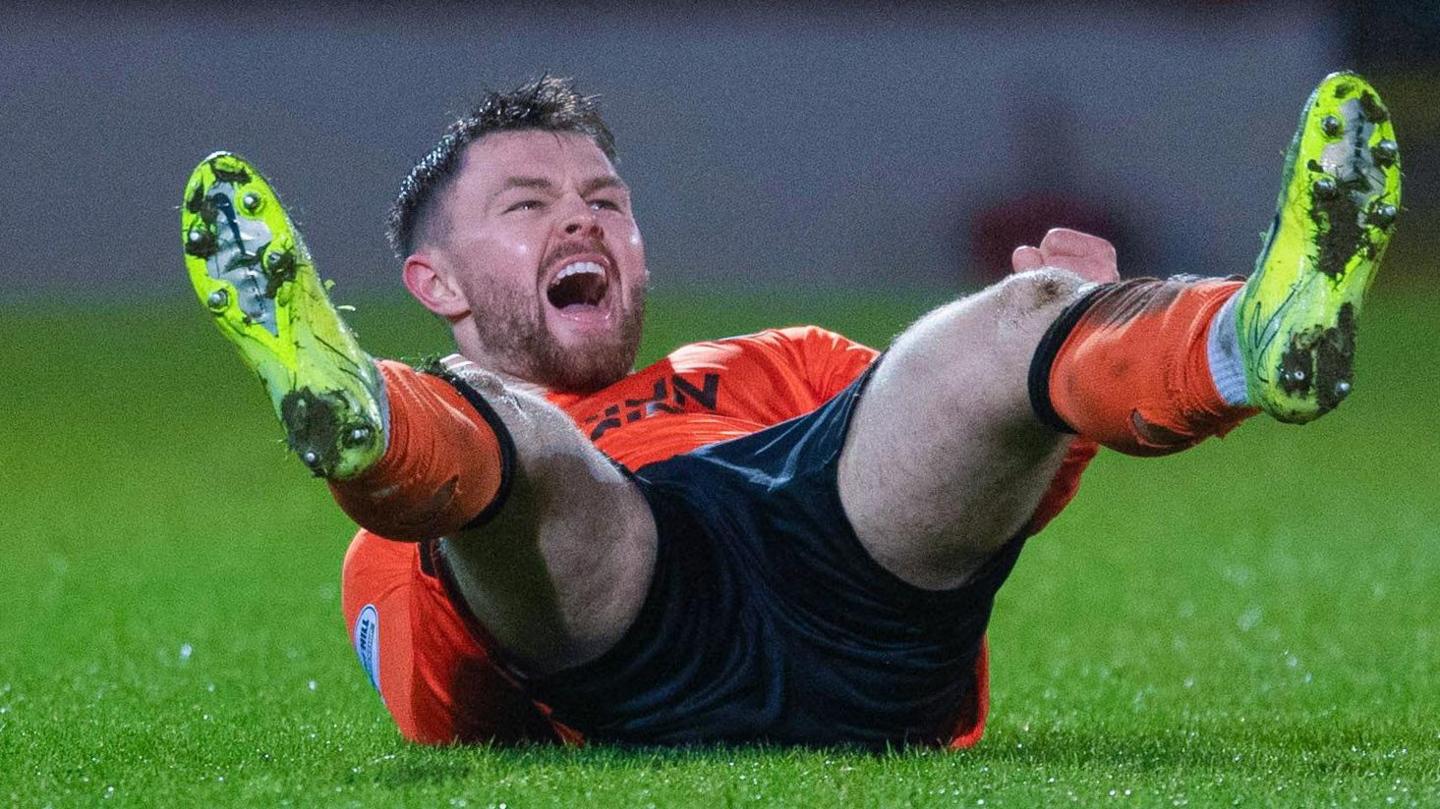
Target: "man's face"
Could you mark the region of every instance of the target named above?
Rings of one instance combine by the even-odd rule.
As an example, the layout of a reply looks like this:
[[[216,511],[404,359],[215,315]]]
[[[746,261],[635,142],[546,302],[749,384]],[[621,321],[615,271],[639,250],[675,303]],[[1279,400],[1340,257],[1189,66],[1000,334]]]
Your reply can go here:
[[[492,369],[560,391],[590,392],[623,378],[632,368],[641,333],[647,275],[642,238],[632,215],[629,192],[610,162],[589,137],[580,134],[522,131],[489,134],[466,148],[457,176],[441,197],[437,214],[445,225],[432,243],[437,265],[450,274],[468,301],[469,313],[453,319],[461,350]]]

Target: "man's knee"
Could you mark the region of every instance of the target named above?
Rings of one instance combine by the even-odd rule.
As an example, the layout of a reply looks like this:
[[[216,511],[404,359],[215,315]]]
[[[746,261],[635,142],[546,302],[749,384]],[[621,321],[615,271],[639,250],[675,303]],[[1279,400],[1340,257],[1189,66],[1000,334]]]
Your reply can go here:
[[[924,376],[932,376],[938,371],[960,384],[980,378],[994,383],[996,376],[1024,381],[1014,373],[1025,371],[1036,346],[1051,324],[1074,301],[1082,295],[1087,283],[1081,276],[1062,269],[1042,268],[1013,275],[982,291],[932,313],[907,335],[902,353],[928,367]]]
[[[1077,274],[1052,267],[1015,274],[981,291],[933,311],[901,335],[881,363],[873,388],[919,384],[935,394],[952,387],[959,393],[994,387],[1008,380],[1022,384],[1033,350],[1055,318],[1080,295],[1087,282]]]
[[[870,408],[863,403],[858,417],[865,420],[871,412],[888,412],[891,402],[904,402],[910,410],[921,405],[953,415],[962,413],[964,422],[993,432],[1017,423],[1029,426],[1032,420],[1028,390],[1028,376],[1034,352],[1049,328],[1069,305],[1083,295],[1088,281],[1074,273],[1052,267],[1016,274],[976,294],[936,310],[905,333],[881,362],[866,398],[887,406]]]
[[[1047,267],[1011,275],[986,291],[994,295],[993,304],[1002,315],[1013,319],[1037,316],[1041,319],[1052,318],[1062,309],[1077,298],[1088,282],[1078,274],[1062,269]]]

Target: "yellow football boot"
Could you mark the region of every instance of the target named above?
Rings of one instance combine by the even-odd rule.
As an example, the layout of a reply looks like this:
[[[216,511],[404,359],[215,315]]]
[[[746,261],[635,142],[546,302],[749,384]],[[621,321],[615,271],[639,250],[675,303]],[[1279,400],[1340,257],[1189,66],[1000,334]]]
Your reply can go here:
[[[1276,214],[1253,272],[1240,294],[1236,320],[1249,402],[1284,422],[1305,423],[1335,408],[1352,390],[1355,336],[1363,298],[1378,269],[1399,211],[1401,178],[1398,149],[1388,111],[1375,90],[1359,75],[1342,71],[1326,77],[1307,101],[1288,153]]]
[[[186,265],[196,292],[224,336],[236,346],[245,362],[259,377],[287,434],[288,444],[316,476],[341,479],[358,474],[376,461],[385,449],[388,416],[383,383],[373,360],[363,351],[331,302],[300,236],[270,185],[253,166],[234,154],[218,152],[204,159],[190,176],[181,210],[181,233]]]

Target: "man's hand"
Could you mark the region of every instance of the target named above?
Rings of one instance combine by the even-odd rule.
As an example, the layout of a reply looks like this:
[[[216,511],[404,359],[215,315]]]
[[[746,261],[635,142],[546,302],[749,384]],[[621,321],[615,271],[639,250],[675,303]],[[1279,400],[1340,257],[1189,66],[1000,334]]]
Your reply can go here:
[[[1038,248],[1033,246],[1020,246],[1012,254],[1012,270],[1017,273],[1048,267],[1070,271],[1091,282],[1111,282],[1119,280],[1115,248],[1111,243],[1102,238],[1070,229],[1056,228],[1048,231]]]

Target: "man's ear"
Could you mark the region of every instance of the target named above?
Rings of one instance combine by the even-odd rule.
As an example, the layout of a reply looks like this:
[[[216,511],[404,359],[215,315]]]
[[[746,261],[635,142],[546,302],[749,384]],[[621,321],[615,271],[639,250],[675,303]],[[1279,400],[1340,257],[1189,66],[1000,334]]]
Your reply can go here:
[[[451,276],[436,265],[434,256],[422,251],[409,255],[405,261],[402,274],[405,285],[413,297],[433,313],[451,320],[469,314],[469,303]]]

